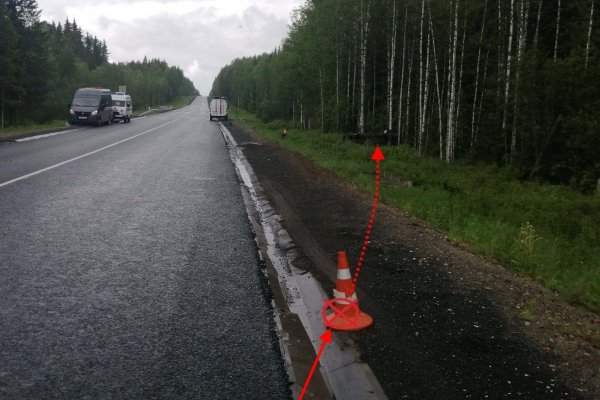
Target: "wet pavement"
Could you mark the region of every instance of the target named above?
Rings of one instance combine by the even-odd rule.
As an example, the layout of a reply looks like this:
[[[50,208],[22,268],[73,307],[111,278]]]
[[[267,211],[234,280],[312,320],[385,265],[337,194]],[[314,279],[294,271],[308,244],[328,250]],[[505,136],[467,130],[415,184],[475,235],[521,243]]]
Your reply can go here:
[[[62,135],[27,142],[0,144],[0,184],[127,139],[120,144],[0,188],[0,398],[15,399],[103,399],[288,399],[288,384],[273,323],[269,294],[243,204],[238,181],[221,134],[214,123],[210,123],[205,99],[198,99],[187,109],[109,127],[85,128]]]

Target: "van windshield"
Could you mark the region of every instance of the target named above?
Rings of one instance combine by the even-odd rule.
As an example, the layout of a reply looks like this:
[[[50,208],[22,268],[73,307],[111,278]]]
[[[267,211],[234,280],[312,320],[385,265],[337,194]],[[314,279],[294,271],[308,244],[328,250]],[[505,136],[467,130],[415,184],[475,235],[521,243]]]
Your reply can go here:
[[[125,101],[117,100],[113,100],[112,103],[114,106],[118,106],[122,107],[125,106]]]
[[[73,100],[73,105],[76,106],[82,106],[97,107],[99,104],[99,98],[97,97],[75,97]]]

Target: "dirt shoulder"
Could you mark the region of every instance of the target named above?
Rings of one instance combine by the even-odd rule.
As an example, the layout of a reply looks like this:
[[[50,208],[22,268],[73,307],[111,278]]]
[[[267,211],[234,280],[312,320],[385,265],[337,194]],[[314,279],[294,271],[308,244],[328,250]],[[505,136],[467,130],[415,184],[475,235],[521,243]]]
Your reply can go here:
[[[359,347],[365,361],[369,363],[390,399],[411,398],[418,399],[513,398],[536,399],[600,399],[600,316],[565,303],[556,295],[532,280],[519,276],[448,241],[443,234],[398,210],[382,205],[379,210],[358,285],[361,308],[374,317],[375,324],[371,329],[351,335]],[[301,155],[284,149],[235,124],[228,124],[228,128],[244,151],[267,194],[271,204],[283,218],[283,224],[299,248],[296,266],[311,272],[329,293],[335,284],[335,257],[338,250],[347,250],[351,264],[355,264],[365,231],[372,202],[371,196],[348,184],[333,173],[318,167]],[[386,182],[381,189],[384,204]]]

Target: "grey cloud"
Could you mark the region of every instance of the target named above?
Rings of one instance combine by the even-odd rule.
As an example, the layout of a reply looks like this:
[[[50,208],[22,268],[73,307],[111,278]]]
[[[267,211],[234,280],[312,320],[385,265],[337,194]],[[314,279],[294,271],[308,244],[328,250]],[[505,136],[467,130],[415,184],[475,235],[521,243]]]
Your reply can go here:
[[[110,35],[107,39],[111,53],[111,58],[117,61],[126,61],[132,59],[140,59],[145,55],[150,58],[159,58],[164,59],[171,64],[178,65],[183,69],[197,59],[199,69],[198,76],[190,77],[201,92],[207,94],[214,78],[221,67],[229,63],[234,58],[253,55],[274,49],[282,40],[287,30],[287,21],[267,14],[253,6],[245,11],[242,17],[230,16],[219,19],[206,19],[201,16],[189,16],[185,18],[170,16],[153,17],[143,21],[136,21],[126,24],[116,21],[108,21],[106,34]],[[120,30],[125,36],[117,34]]]
[[[231,15],[220,17],[216,10],[206,6],[204,1],[197,1],[198,5],[196,10],[184,16],[168,14],[141,19],[133,16],[124,23],[109,14],[96,18],[94,26],[81,26],[84,30],[107,41],[112,61],[140,60],[144,57],[165,59],[170,65],[177,65],[185,71],[196,59],[198,64],[196,75],[190,77],[202,94],[208,94],[213,81],[220,69],[237,57],[250,56],[272,50],[279,45],[287,32],[288,16],[283,16],[280,10],[285,2],[280,0],[262,0],[259,6],[250,6],[241,15]],[[76,3],[72,0],[39,0],[40,8],[57,21],[66,19],[65,7],[77,4],[82,7],[88,4],[99,4],[90,0],[80,0]],[[113,0],[104,3],[115,6],[120,2]],[[288,9],[290,1],[300,4],[304,0],[288,0]]]

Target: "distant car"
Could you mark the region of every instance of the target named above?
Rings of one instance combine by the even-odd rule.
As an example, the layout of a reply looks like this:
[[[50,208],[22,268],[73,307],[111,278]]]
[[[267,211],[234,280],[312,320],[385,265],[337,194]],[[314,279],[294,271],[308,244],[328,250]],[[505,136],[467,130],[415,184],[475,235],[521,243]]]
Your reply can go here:
[[[120,92],[112,92],[111,95],[112,101],[113,121],[120,120],[126,123],[130,122],[132,114],[132,101],[130,95]]]
[[[222,119],[227,120],[228,116],[227,111],[228,107],[226,99],[223,97],[213,97],[210,102],[210,120],[216,119],[218,120]]]
[[[69,124],[73,125],[82,124],[91,124],[99,126],[103,124],[110,124],[113,118],[112,101],[109,89],[95,88],[80,88],[75,93],[72,101],[69,105],[70,111]]]

